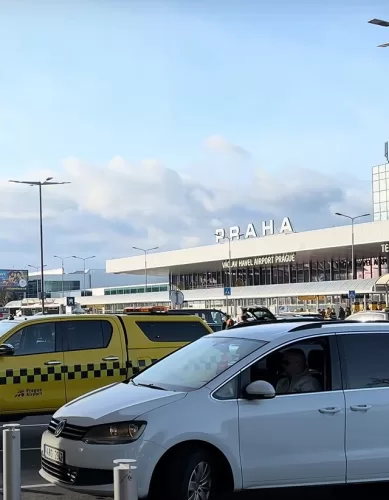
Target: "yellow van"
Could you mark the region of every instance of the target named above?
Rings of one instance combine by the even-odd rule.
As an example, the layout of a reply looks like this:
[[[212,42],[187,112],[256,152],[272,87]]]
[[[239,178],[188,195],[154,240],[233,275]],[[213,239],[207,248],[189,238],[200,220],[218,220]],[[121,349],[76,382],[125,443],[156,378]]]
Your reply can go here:
[[[198,317],[189,315],[174,315],[167,312],[157,313],[152,311],[126,315],[49,315],[0,321],[0,419],[5,420],[19,416],[54,412],[64,404],[88,392],[101,387],[130,377],[154,362],[186,344],[212,332],[211,328]]]

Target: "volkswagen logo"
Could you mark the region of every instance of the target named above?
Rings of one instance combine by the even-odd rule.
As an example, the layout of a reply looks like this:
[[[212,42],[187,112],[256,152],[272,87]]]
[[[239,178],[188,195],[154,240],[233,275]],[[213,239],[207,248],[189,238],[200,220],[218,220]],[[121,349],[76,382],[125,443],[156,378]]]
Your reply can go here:
[[[65,427],[66,423],[66,420],[61,420],[58,424],[55,430],[54,435],[55,437],[59,437],[63,431]]]

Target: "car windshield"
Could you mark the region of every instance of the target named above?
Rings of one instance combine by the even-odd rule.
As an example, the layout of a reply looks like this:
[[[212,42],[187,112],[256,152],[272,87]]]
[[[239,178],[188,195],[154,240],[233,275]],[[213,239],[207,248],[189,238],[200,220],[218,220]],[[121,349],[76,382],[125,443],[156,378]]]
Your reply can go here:
[[[175,391],[190,391],[198,389],[205,385],[221,373],[249,354],[262,347],[266,342],[259,340],[236,338],[220,337],[211,335],[202,338],[186,346],[151,366],[132,379],[133,383],[141,385],[153,386],[157,388]]]
[[[10,321],[4,320],[2,321],[0,321],[0,342],[1,344],[1,339],[3,335],[4,335],[18,324],[18,323],[14,321]]]

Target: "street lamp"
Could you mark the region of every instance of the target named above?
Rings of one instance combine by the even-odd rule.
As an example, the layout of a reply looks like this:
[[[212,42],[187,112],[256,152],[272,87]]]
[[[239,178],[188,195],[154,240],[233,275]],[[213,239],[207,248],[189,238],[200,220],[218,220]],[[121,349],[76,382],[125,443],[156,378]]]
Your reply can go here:
[[[220,239],[228,240],[228,254],[229,282],[229,287],[231,290],[232,286],[232,282],[231,255],[231,242],[233,238],[229,236],[225,236]],[[229,315],[229,298],[230,297],[226,296],[226,301],[227,315]],[[239,234],[235,236],[233,237],[239,239],[243,234]],[[215,232],[215,236],[220,237],[220,235],[216,233]]]
[[[91,256],[84,258],[77,256],[73,255],[72,258],[80,260],[84,261],[83,262],[83,271],[84,275],[83,280],[83,287],[84,295],[85,297],[86,285],[85,279],[86,273],[86,262],[87,260],[95,258],[97,256]]]
[[[374,19],[369,20],[368,23],[371,24],[380,26],[385,27],[389,27],[389,22],[384,20],[374,18]],[[382,48],[384,48],[389,47],[389,42],[378,45],[377,47]]]
[[[364,214],[353,217],[340,213],[336,212],[335,215],[343,217],[348,219],[351,220],[351,237],[352,235],[351,244],[351,249],[352,269],[352,279],[356,278],[355,277],[354,260],[354,221],[360,218],[366,217],[371,215],[368,213]]]
[[[147,269],[147,256],[148,252],[155,250],[156,250],[160,247],[155,247],[147,249],[137,248],[139,247],[133,247],[133,249],[137,250],[144,253],[144,267],[145,285],[145,294],[147,291],[147,280],[148,276]]]
[[[62,274],[62,297],[64,297],[64,261],[67,259],[71,258],[71,256],[63,257],[55,255],[54,254],[54,258],[60,259],[61,260]]]
[[[39,209],[40,231],[40,242],[41,280],[41,296],[42,314],[45,314],[44,305],[45,305],[44,288],[44,267],[45,267],[43,263],[44,259],[43,250],[43,225],[42,202],[42,186],[59,185],[66,184],[70,184],[70,182],[52,182],[53,177],[47,177],[45,181],[24,181],[10,180],[9,183],[25,184],[33,187],[38,186],[39,192]]]
[[[39,266],[30,265],[26,266],[35,269],[37,274],[36,279],[37,296],[39,299],[39,281],[38,276]],[[46,267],[46,265],[42,266],[45,267]]]

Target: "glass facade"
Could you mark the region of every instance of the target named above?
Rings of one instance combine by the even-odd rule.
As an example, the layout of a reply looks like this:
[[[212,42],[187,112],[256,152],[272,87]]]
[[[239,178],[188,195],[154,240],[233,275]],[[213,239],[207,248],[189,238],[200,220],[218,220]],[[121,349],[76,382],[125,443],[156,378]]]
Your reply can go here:
[[[114,295],[135,294],[142,293],[149,292],[147,293],[154,292],[161,292],[168,291],[168,284],[157,284],[148,286],[146,291],[144,286],[128,286],[113,288],[108,288],[104,289],[104,295]]]
[[[44,280],[45,287],[45,291],[46,297],[50,298],[53,292],[62,292],[62,280],[48,281]],[[30,279],[28,283],[27,296],[34,298],[38,297],[41,290],[41,279]],[[64,292],[80,290],[80,283],[79,279],[74,281],[64,281],[63,286]]]
[[[374,166],[372,170],[372,182],[373,204],[374,221],[389,220],[389,164]]]
[[[339,258],[325,261],[316,261],[261,267],[241,267],[231,270],[231,286],[235,287],[242,286],[250,286],[329,281],[352,279],[352,267],[351,260]],[[172,275],[172,284],[183,290],[226,287],[230,283],[228,270],[222,270],[209,272]],[[355,260],[355,279],[361,279],[377,278],[388,272],[388,257],[380,257],[368,257]]]

